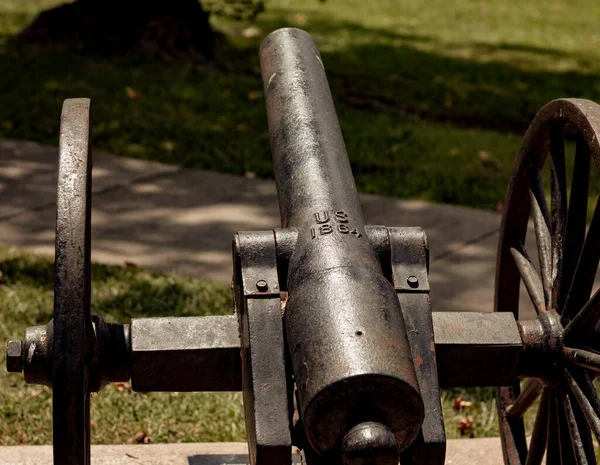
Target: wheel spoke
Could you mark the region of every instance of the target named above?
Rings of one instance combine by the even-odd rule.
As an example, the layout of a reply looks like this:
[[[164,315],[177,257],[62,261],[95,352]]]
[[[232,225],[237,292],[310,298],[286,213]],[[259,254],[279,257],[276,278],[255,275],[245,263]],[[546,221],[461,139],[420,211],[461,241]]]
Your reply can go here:
[[[535,309],[538,314],[546,310],[545,302],[542,283],[537,272],[526,255],[522,247],[520,251],[512,247],[510,251],[524,283]]]
[[[563,349],[563,353],[566,359],[577,365],[590,369],[597,372],[600,372],[600,355],[586,350],[578,349],[574,348],[564,347]]]
[[[551,209],[552,253],[552,302],[550,306],[553,309],[557,309],[557,305],[560,297],[562,276],[564,243],[567,211],[566,176],[565,163],[563,129],[564,125],[561,121],[550,124],[550,144],[551,166]]]
[[[548,402],[548,424],[546,461],[546,465],[560,465],[560,440],[556,404],[556,399],[555,389],[552,389]]]
[[[571,402],[569,395],[565,392],[563,396],[563,407],[571,441],[572,451],[573,452],[578,465],[587,465],[587,458],[579,428]],[[567,441],[563,441],[564,444]]]
[[[590,153],[588,145],[581,136],[578,136],[577,141],[572,181],[567,220],[563,266],[562,280],[564,292],[561,292],[558,309],[560,313],[564,313],[564,305],[567,297],[567,293],[570,288],[577,263],[580,256],[585,238],[589,185],[590,161]]]
[[[600,441],[600,418],[597,411],[593,407],[588,398],[584,393],[579,385],[567,369],[565,371],[567,381],[567,384],[574,396],[590,428],[596,437],[597,441]],[[596,394],[596,399],[598,399]]]
[[[565,341],[575,338],[576,339],[590,335],[593,331],[600,318],[600,288],[574,318],[569,322],[564,331],[563,337]]]
[[[523,415],[538,397],[544,388],[538,379],[532,379],[527,382],[525,387],[507,413],[510,417],[522,417]]]
[[[596,273],[600,259],[600,195],[597,200],[594,212],[577,265],[561,319],[565,326],[569,321],[585,304],[590,298]]]
[[[556,399],[557,419],[560,450],[561,464],[578,464],[571,440],[570,430],[564,407],[565,396],[563,391],[558,388],[555,389],[556,394],[555,401]]]
[[[524,423],[522,418],[508,416],[505,407],[513,404],[518,397],[520,389],[518,383],[511,387],[497,387],[497,393],[500,434],[505,462],[510,465],[521,465],[526,462],[527,448]]]
[[[547,389],[544,389],[536,416],[529,449],[527,456],[526,465],[541,465],[547,443],[548,429],[549,407],[550,396]]]
[[[532,175],[530,193],[531,205],[531,209],[536,236],[536,240],[541,271],[545,304],[547,308],[551,304],[552,284],[552,240],[549,228],[548,212],[541,179],[540,173],[537,169],[534,177]]]

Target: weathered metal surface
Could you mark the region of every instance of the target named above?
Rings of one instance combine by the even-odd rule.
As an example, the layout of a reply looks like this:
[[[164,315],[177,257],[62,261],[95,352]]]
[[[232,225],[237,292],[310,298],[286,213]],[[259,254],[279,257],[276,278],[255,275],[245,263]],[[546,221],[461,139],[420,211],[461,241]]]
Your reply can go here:
[[[432,317],[428,275],[429,269],[429,250],[425,232],[420,228],[387,228],[387,235],[389,243],[389,258],[392,282],[397,293],[406,328],[415,370],[423,401],[425,414],[419,435],[411,445],[402,455],[402,463],[407,465],[426,463],[433,465],[444,463],[446,444],[435,350],[433,321]],[[371,242],[383,242],[374,240],[376,235]],[[371,229],[371,234],[376,231]]]
[[[24,373],[25,381],[30,384],[37,384],[52,387],[52,362],[53,340],[53,319],[47,325],[30,327],[26,329],[23,344],[24,365],[23,369]]]
[[[247,437],[251,465],[277,465],[291,462],[292,449],[291,425],[292,421],[292,386],[288,382],[285,358],[285,347],[281,311],[281,303],[276,261],[275,238],[273,231],[260,232],[239,232],[234,240],[234,251],[235,269],[241,272],[234,276],[234,292],[236,311],[238,315],[241,340],[242,379]]]
[[[54,463],[64,465],[84,465],[89,463],[90,449],[89,398],[89,362],[94,338],[90,311],[91,281],[90,251],[91,175],[92,164],[90,146],[90,101],[86,99],[68,99],[63,106],[60,129],[56,237],[53,352],[52,361]]]
[[[107,323],[99,316],[93,315],[92,320],[95,337],[94,341],[90,372],[90,390],[93,392],[98,392],[110,382],[125,382],[129,380],[131,375],[131,354],[130,325],[124,324]]]
[[[340,447],[343,437],[357,423],[373,420],[383,423],[394,431],[402,448],[408,446],[417,435],[423,418],[423,408],[404,326],[394,289],[383,275],[365,231],[363,216],[321,59],[313,39],[302,30],[282,29],[268,36],[261,47],[260,55],[273,157],[283,226],[296,228],[299,235],[290,261],[287,283],[288,296],[285,312],[286,335],[298,394],[298,406],[307,439],[317,452],[323,454]]]
[[[441,387],[460,386],[503,386],[513,384],[518,376],[519,358],[523,348],[517,325],[513,316],[505,313],[447,312],[433,312],[433,321],[439,379]]]
[[[6,366],[8,372],[19,373],[23,370],[23,345],[22,341],[18,340],[12,340],[7,342],[6,353]]]
[[[355,426],[345,435],[342,445],[342,461],[343,465],[398,465],[399,459],[399,453],[397,441],[393,431],[386,426],[375,422],[365,422]]]
[[[498,401],[505,462],[509,464],[539,464],[546,449],[547,464],[562,463],[596,463],[590,432],[595,426],[592,403],[596,404],[600,412],[600,400],[589,380],[590,372],[600,371],[600,356],[588,347],[595,348],[595,328],[600,318],[597,296],[590,297],[600,257],[600,237],[598,233],[600,210],[597,205],[586,236],[586,219],[591,160],[600,168],[600,106],[590,101],[575,99],[561,99],[549,103],[539,112],[525,135],[507,194],[499,244],[495,307],[497,312],[511,312],[518,318],[519,285],[522,280],[539,315],[535,321],[519,322],[524,348],[519,369],[521,375],[539,377],[540,381],[530,382],[521,394],[516,386],[499,388]],[[523,248],[530,208],[534,222],[541,277],[530,262]],[[522,417],[542,391],[529,453],[526,446]],[[565,127],[576,140],[575,160],[570,187],[567,182],[564,142]],[[550,164],[550,184],[551,212],[546,205],[542,170],[547,157]]]
[[[145,392],[154,391],[241,391],[240,347],[238,321],[235,315],[223,316],[191,317],[173,317],[133,319],[131,325],[131,374],[132,388],[137,391]]]

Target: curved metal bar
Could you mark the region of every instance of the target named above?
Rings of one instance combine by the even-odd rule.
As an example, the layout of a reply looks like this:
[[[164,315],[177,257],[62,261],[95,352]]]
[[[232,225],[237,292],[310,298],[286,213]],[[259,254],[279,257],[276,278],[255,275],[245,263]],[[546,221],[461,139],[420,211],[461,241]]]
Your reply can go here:
[[[510,251],[515,261],[517,267],[525,285],[535,310],[537,314],[546,311],[545,298],[543,286],[542,282],[539,277],[537,272],[526,255],[524,249],[518,250],[515,248],[511,248]]]
[[[551,304],[552,292],[552,239],[549,228],[547,208],[539,171],[531,182],[530,197],[532,209],[532,215],[534,223],[540,267],[542,278],[545,307],[549,308]]]

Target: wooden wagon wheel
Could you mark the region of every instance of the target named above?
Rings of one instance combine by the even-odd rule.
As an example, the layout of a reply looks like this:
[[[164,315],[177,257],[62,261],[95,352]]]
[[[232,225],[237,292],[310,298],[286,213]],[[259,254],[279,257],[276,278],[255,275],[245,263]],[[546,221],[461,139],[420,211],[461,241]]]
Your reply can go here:
[[[52,366],[54,464],[81,465],[89,463],[90,451],[89,411],[91,350],[94,334],[90,311],[91,282],[90,277],[90,226],[91,192],[90,103],[89,99],[70,99],[65,101],[62,109],[59,148],[59,162],[56,233],[54,313],[53,324],[54,332]]]
[[[600,371],[600,345],[594,329],[600,318],[600,292],[591,293],[600,258],[600,198],[597,204],[586,235],[586,224],[590,169],[600,169],[600,105],[590,101],[578,99],[559,99],[551,102],[542,108],[527,131],[518,156],[507,194],[500,236],[496,280],[495,311],[512,311],[519,318],[519,288],[522,280],[539,318],[531,322],[518,322],[525,341],[529,341],[530,365],[523,370],[530,374],[521,393],[519,385],[497,388],[502,443],[505,463],[511,465],[540,464],[545,454],[548,464],[596,464],[591,431],[600,442],[600,399],[593,384],[595,373]],[[567,184],[564,141],[565,128],[569,134],[575,133],[576,149],[571,184]],[[539,274],[530,260],[524,246],[530,215],[533,221],[539,261]],[[528,448],[522,416],[539,399],[536,418]],[[547,206],[541,174],[545,162],[550,163],[550,211]],[[527,332],[537,324],[537,341]],[[522,359],[527,363],[527,349]]]

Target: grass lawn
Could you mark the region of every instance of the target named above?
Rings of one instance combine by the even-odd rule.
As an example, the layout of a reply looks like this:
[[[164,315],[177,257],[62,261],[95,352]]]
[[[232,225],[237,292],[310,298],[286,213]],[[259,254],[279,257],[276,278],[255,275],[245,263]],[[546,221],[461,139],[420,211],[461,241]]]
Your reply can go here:
[[[565,1],[533,0],[518,5],[508,0],[405,1],[313,0],[302,2],[271,0],[254,24],[212,17],[213,26],[222,33],[214,64],[162,63],[142,57],[112,60],[56,51],[16,50],[8,45],[10,37],[42,10],[61,2],[54,0],[0,0],[0,137],[31,140],[57,145],[60,107],[64,98],[84,96],[93,98],[93,145],[116,154],[238,174],[272,175],[257,49],[264,35],[280,26],[295,26],[307,29],[319,42],[358,187],[361,191],[495,209],[502,200],[523,131],[538,109],[549,100],[561,97],[580,97],[600,100],[600,34],[597,28],[600,4],[592,0]],[[92,435],[94,443],[123,443],[142,431],[154,442],[244,440],[244,425],[240,394],[131,393],[126,385],[110,386],[92,398]],[[95,265],[93,271],[93,311],[112,321],[126,321],[133,316],[204,315],[231,312],[230,290],[181,276],[152,273],[139,269]],[[0,249],[0,348],[8,338],[21,337],[26,326],[47,323],[52,313],[52,261],[11,249]],[[39,444],[51,442],[50,391],[45,388],[25,385],[21,376],[0,371],[0,444]],[[463,417],[473,416],[475,438],[499,434],[492,389],[445,390],[443,397],[448,437],[460,437],[457,427]],[[463,412],[451,409],[458,397],[474,403]],[[592,177],[591,198],[600,193],[600,177]],[[249,26],[257,27],[258,36],[246,38]],[[0,351],[0,364],[4,366],[4,352]]]
[[[26,385],[21,374],[6,373],[4,348],[7,339],[22,338],[26,326],[48,323],[52,315],[53,289],[53,263],[51,259],[14,249],[0,248],[0,348],[0,445],[33,444],[51,444],[51,389],[42,386]],[[92,395],[91,425],[93,443],[129,443],[142,433],[155,442],[244,441],[245,433],[241,393],[132,393],[127,384],[111,384],[101,392]],[[132,317],[210,315],[231,313],[232,305],[229,288],[177,275],[156,273],[130,267],[107,266],[95,264],[92,271],[92,311],[112,322],[128,322]],[[463,417],[472,416],[474,437],[498,436],[497,416],[493,388],[479,389],[453,389],[444,391],[442,397],[448,438],[462,437],[457,427]],[[474,403],[464,411],[454,411],[453,406],[457,398]]]
[[[90,96],[93,100],[93,144],[113,153],[238,174],[251,172],[265,178],[272,175],[257,51],[263,36],[277,27],[291,25],[305,28],[317,38],[328,74],[358,186],[361,191],[494,209],[502,201],[516,150],[528,122],[542,105],[553,98],[569,96],[600,100],[600,36],[596,28],[600,4],[591,0],[579,0],[576,7],[569,2],[534,0],[516,8],[509,0],[444,2],[388,1],[337,0],[296,2],[276,0],[266,2],[266,11],[256,19],[257,37],[245,38],[243,32],[251,24],[213,17],[213,26],[223,34],[214,64],[195,66],[188,63],[162,63],[138,57],[116,60],[58,52],[20,51],[0,45],[0,137],[23,138],[56,145],[61,101],[70,96]],[[4,0],[0,5],[0,35],[4,43],[42,9],[61,2],[54,0]],[[600,180],[594,179],[591,196],[600,192]]]

